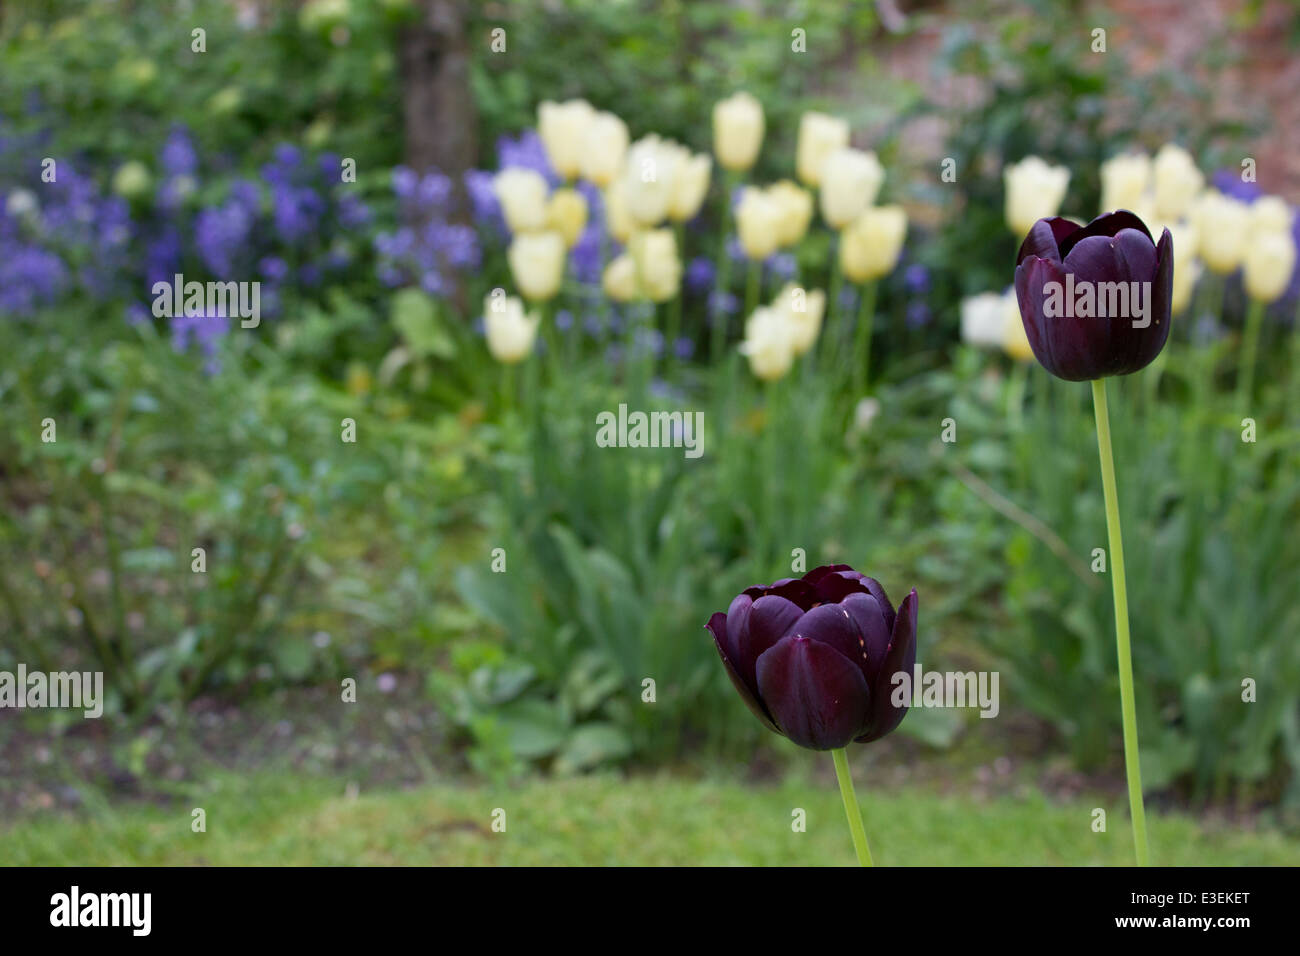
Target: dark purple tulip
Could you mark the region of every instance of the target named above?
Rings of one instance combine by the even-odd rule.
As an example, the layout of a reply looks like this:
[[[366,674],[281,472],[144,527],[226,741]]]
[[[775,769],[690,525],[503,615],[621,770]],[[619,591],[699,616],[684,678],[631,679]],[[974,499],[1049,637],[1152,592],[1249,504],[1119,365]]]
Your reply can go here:
[[[914,588],[896,612],[879,582],[842,564],[818,567],[798,579],[783,579],[765,587],[750,587],[735,598],[726,613],[714,613],[707,625],[730,678],[747,705],[769,729],[785,735],[798,745],[817,750],[840,749],[855,740],[865,744],[897,728],[908,708],[892,706],[893,675],[899,671],[911,674],[916,658],[917,595]]]
[[[1034,356],[1049,372],[1065,380],[1082,381],[1132,373],[1150,364],[1166,344],[1170,328],[1173,263],[1172,237],[1165,228],[1157,244],[1140,218],[1125,209],[1100,216],[1083,228],[1062,217],[1041,219],[1031,228],[1018,253],[1015,286],[1023,324]],[[1087,293],[1091,286],[1091,307],[1071,292]],[[1141,299],[1127,297],[1138,288],[1130,284],[1141,283]],[[1140,315],[1134,304],[1145,302]],[[1052,294],[1056,287],[1063,290],[1059,297]]]

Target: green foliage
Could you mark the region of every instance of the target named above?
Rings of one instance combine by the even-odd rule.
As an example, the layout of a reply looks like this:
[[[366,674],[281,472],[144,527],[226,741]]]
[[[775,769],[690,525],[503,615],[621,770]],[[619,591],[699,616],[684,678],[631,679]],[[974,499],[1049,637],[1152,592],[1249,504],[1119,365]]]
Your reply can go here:
[[[1181,340],[1172,341],[1163,367],[1109,383],[1126,561],[1144,783],[1153,790],[1182,784],[1202,798],[1223,798],[1234,781],[1240,794],[1294,792],[1298,755],[1296,715],[1300,702],[1300,649],[1289,637],[1300,624],[1294,597],[1300,587],[1300,545],[1290,531],[1300,520],[1300,484],[1296,477],[1297,434],[1285,424],[1283,388],[1270,386],[1253,408],[1261,437],[1246,443],[1226,391],[1205,390],[1229,353],[1222,344],[1195,347]],[[1004,567],[1000,612],[990,617],[987,640],[1019,702],[1052,721],[1083,766],[1113,761],[1118,753],[1119,715],[1109,568],[1105,524],[1092,411],[1086,385],[1062,382],[1034,367],[1025,406],[1016,383],[990,389],[969,378],[958,387],[967,396],[957,419],[979,440],[955,449],[969,469],[968,494],[946,520],[966,523],[986,481],[1016,508],[1003,532],[983,535],[959,556],[968,567],[981,560]]]
[[[86,334],[69,315],[48,314],[40,340],[31,339],[25,326],[0,325],[10,362],[0,377],[0,461],[4,461],[0,618],[12,638],[3,655],[47,667],[78,662],[116,674],[117,705],[138,715],[215,689],[325,679],[372,653],[369,634],[411,626],[427,641],[440,618],[426,585],[444,493],[465,495],[463,451],[447,456],[438,451],[453,435],[364,414],[365,406],[294,372],[264,347],[254,355],[225,352],[222,371],[208,375],[195,357],[177,354],[145,324],[129,335]],[[382,556],[369,555],[363,533],[381,530],[389,544]],[[343,417],[360,419],[358,444],[339,441]],[[376,575],[391,567],[394,576],[378,589]],[[43,441],[45,419],[53,420],[52,441]]]

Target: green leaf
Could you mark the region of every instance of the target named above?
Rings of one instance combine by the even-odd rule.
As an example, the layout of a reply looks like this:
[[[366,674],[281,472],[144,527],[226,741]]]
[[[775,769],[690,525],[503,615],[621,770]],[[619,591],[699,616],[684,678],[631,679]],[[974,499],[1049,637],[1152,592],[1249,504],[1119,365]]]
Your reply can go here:
[[[398,292],[393,297],[390,316],[394,326],[402,336],[412,355],[416,357],[431,356],[448,360],[456,355],[456,348],[454,341],[442,325],[436,301],[419,289],[407,288]]]
[[[632,752],[631,741],[622,730],[610,723],[587,723],[575,730],[555,762],[555,770],[562,774],[585,770],[623,759]]]

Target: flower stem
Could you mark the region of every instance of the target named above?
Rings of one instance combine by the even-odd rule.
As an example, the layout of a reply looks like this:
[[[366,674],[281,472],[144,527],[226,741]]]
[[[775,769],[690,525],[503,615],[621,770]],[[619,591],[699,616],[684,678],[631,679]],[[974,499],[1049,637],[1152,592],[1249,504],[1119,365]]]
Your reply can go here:
[[[1105,379],[1092,380],[1092,389],[1106,512],[1116,624],[1116,635],[1126,773],[1136,858],[1139,867],[1148,865],[1149,855],[1142,790],[1136,720],[1123,546],[1110,432]]]
[[[853,390],[852,397],[855,401],[865,395],[869,378],[869,368],[877,285],[875,280],[862,285],[855,334],[855,343],[852,355],[853,366],[852,371]]]
[[[748,265],[744,317],[748,318],[756,310],[761,293],[761,279],[762,263],[756,259],[750,259]]]
[[[856,796],[854,790],[845,748],[840,748],[832,751],[837,777],[855,849],[860,866],[874,866],[868,845]]]
[[[1252,396],[1259,341],[1264,311],[1264,305],[1260,300],[1252,299],[1249,304],[1245,323],[1238,378],[1238,393],[1236,399],[1236,405],[1239,412],[1244,414]]]

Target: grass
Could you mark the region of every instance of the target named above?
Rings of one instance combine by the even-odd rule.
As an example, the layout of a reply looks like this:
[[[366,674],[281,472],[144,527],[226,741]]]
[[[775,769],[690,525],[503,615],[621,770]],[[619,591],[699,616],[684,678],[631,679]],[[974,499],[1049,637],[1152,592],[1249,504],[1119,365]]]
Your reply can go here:
[[[837,790],[823,783],[752,786],[659,776],[627,779],[610,776],[534,781],[510,787],[446,785],[348,796],[333,782],[276,775],[245,777],[226,775],[213,778],[193,801],[171,807],[98,805],[79,817],[50,817],[9,824],[0,834],[0,864],[23,865],[854,865],[855,859]],[[859,793],[875,860],[882,865],[1126,865],[1133,860],[1128,821],[1120,804],[1107,805],[1108,833],[1092,832],[1093,802],[1054,805],[1038,794],[976,801],[913,789],[874,793],[861,788]],[[1154,816],[1150,820],[1152,863],[1168,865],[1300,865],[1300,840],[1274,831],[1251,832],[1199,822],[1188,816]],[[190,832],[193,806],[206,810],[206,833]],[[491,831],[493,809],[506,810],[506,832]],[[793,809],[806,810],[806,832],[792,832]]]

